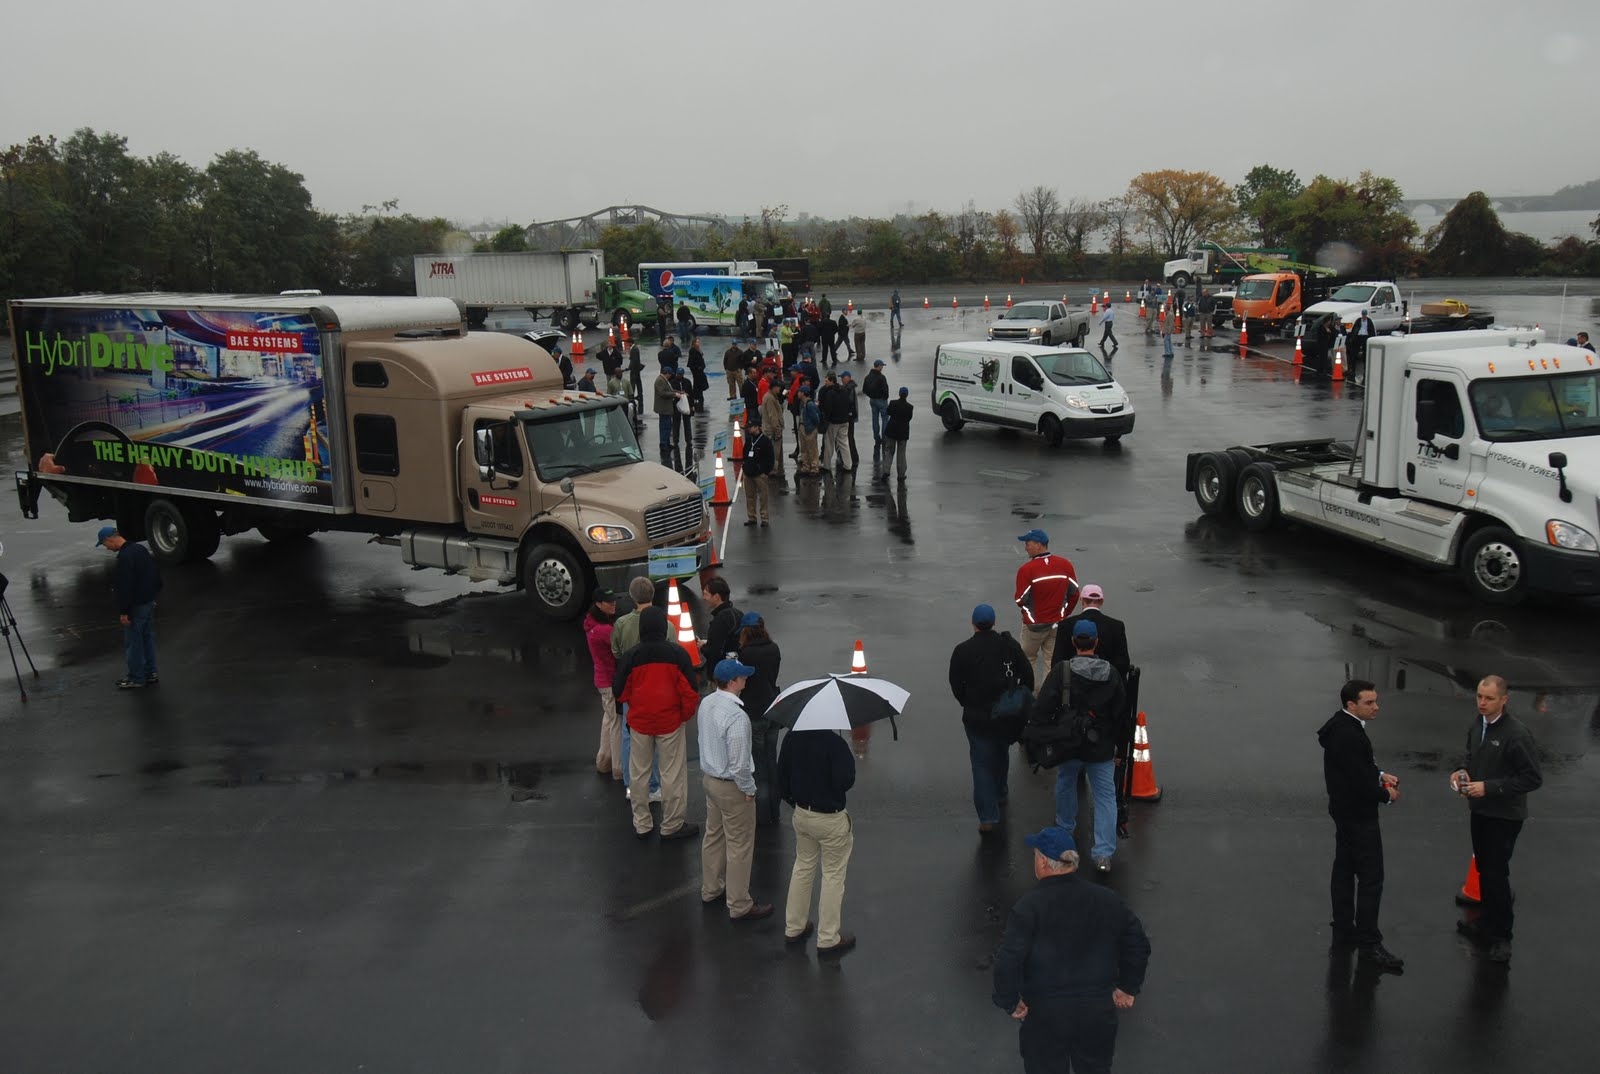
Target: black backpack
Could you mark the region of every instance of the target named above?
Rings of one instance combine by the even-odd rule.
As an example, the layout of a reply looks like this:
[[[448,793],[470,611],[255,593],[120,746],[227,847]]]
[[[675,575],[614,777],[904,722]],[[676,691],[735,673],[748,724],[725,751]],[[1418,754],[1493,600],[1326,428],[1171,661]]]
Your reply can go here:
[[[1070,692],[1070,669],[1067,662],[1061,662],[1051,672],[1063,676],[1062,688],[1063,704],[1051,712],[1035,705],[1021,733],[1020,740],[1026,759],[1036,769],[1057,767],[1064,761],[1076,758],[1085,747],[1099,742],[1102,732],[1094,710],[1081,710],[1073,702]]]

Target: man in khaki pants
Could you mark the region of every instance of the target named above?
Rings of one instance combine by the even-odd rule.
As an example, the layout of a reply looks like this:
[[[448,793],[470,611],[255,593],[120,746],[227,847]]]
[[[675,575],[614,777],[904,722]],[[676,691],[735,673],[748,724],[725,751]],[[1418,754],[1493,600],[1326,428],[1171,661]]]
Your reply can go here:
[[[699,834],[699,826],[684,822],[687,800],[684,725],[694,717],[699,701],[694,672],[684,648],[667,640],[666,614],[654,606],[645,608],[639,615],[639,643],[624,655],[618,665],[614,695],[625,707],[630,736],[630,783],[644,788],[654,760],[659,756],[662,800],[661,839],[667,841],[686,839]],[[655,828],[648,794],[630,798],[635,831],[640,840],[649,838]]]
[[[718,687],[701,702],[697,715],[700,761],[706,798],[707,819],[702,845],[702,902],[708,905],[725,900],[729,916],[734,921],[756,921],[772,915],[773,904],[753,902],[749,890],[756,822],[751,723],[739,697],[755,669],[734,659],[723,659],[715,665],[713,675]]]
[[[1032,668],[1039,655],[1043,655],[1043,669],[1035,668],[1036,695],[1051,670],[1059,624],[1070,616],[1078,598],[1079,589],[1073,565],[1069,559],[1049,553],[1049,535],[1037,527],[1016,538],[1024,545],[1028,558],[1017,571],[1014,601],[1021,612],[1022,630],[1019,639],[1026,660]]]
[[[856,946],[856,936],[840,933],[840,917],[848,862],[853,846],[853,825],[846,808],[846,794],[855,780],[855,758],[843,738],[833,730],[791,731],[785,736],[778,760],[778,794],[793,807],[793,826],[796,838],[796,857],[788,892],[785,921],[785,943],[792,945],[802,944],[815,928],[808,915],[819,858],[821,862],[822,880],[816,929],[818,957],[838,957]]]

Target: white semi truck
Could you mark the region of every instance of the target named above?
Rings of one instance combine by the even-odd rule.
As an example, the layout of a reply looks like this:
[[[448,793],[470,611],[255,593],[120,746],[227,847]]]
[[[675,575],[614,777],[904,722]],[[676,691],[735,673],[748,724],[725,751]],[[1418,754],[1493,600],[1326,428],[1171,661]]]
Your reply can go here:
[[[1252,531],[1266,530],[1281,519],[1318,527],[1431,566],[1458,570],[1468,589],[1487,604],[1517,604],[1532,590],[1592,596],[1600,589],[1600,361],[1586,349],[1549,343],[1540,329],[1489,329],[1437,335],[1375,337],[1368,343],[1366,393],[1354,442],[1325,439],[1242,446],[1190,454],[1185,483],[1207,515],[1235,514]]]
[[[591,328],[622,315],[632,324],[654,314],[654,299],[635,289],[632,276],[607,276],[603,250],[588,249],[570,251],[446,254],[427,254],[414,256],[415,290],[419,297],[449,298],[458,304],[474,328],[483,326],[490,311],[500,309],[523,309],[536,318],[546,315],[567,332],[576,332],[580,323]]]

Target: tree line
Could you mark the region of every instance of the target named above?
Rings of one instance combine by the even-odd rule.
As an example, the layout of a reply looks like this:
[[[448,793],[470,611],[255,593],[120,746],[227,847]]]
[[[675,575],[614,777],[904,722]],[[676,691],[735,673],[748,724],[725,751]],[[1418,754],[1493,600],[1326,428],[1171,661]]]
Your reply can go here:
[[[790,221],[787,206],[773,206],[722,234],[706,233],[694,249],[674,248],[655,223],[609,228],[599,237],[611,272],[630,273],[640,261],[807,256],[818,281],[890,283],[1157,276],[1165,259],[1178,256],[1200,240],[1292,249],[1309,262],[1336,254],[1342,271],[1376,275],[1600,275],[1600,217],[1586,236],[1548,245],[1506,230],[1482,192],[1464,198],[1424,236],[1404,208],[1399,184],[1366,171],[1353,179],[1319,175],[1304,183],[1290,170],[1262,163],[1235,186],[1208,172],[1165,170],[1140,173],[1116,198],[1094,201],[1036,184],[996,211],[969,202],[954,212],[929,211],[916,216]],[[412,256],[425,253],[528,249],[529,230],[512,225],[477,243],[447,219],[402,213],[392,200],[341,216],[317,209],[301,175],[250,150],[228,150],[199,169],[166,152],[143,158],[129,153],[125,137],[82,128],[64,141],[38,136],[0,151],[0,298],[149,290],[265,293],[311,287],[331,293],[406,294],[413,292]]]

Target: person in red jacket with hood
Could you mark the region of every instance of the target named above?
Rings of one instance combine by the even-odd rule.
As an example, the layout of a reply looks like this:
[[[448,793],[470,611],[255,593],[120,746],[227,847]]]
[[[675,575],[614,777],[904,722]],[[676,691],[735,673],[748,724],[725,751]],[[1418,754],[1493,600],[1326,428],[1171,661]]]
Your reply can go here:
[[[1027,663],[1033,668],[1039,654],[1043,654],[1043,670],[1035,669],[1036,694],[1052,666],[1059,624],[1070,616],[1078,600],[1079,588],[1073,565],[1067,558],[1049,553],[1049,534],[1036,528],[1018,537],[1029,557],[1017,571],[1014,601],[1021,612],[1022,630],[1020,640]]]
[[[630,781],[643,787],[659,750],[662,803],[661,839],[684,840],[699,835],[699,826],[684,822],[687,804],[687,785],[684,726],[695,715],[700,699],[688,653],[680,646],[667,640],[666,614],[661,608],[648,607],[639,616],[639,644],[622,655],[617,667],[614,690],[617,700],[624,705],[630,734]],[[635,831],[641,841],[651,836],[654,826],[648,795],[631,799]]]

